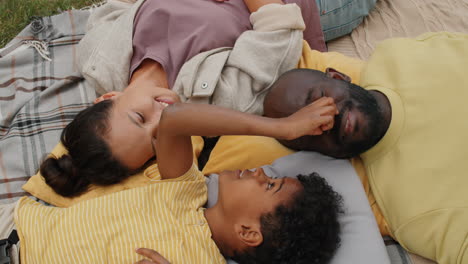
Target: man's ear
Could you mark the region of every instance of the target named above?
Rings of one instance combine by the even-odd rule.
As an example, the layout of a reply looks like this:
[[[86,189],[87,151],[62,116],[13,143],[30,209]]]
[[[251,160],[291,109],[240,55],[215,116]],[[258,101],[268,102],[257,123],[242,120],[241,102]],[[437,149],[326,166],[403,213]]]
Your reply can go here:
[[[261,232],[260,225],[256,224],[250,225],[252,224],[235,224],[234,229],[235,229],[235,233],[238,239],[244,244],[249,247],[256,247],[260,245],[263,241],[263,236]]]
[[[114,99],[123,94],[122,92],[114,91],[107,93],[99,97],[94,100],[94,104],[96,104],[105,100]]]
[[[351,82],[351,78],[345,74],[338,71],[334,69],[329,67],[328,69],[327,67],[325,73],[327,77],[334,79],[341,80],[348,82]]]

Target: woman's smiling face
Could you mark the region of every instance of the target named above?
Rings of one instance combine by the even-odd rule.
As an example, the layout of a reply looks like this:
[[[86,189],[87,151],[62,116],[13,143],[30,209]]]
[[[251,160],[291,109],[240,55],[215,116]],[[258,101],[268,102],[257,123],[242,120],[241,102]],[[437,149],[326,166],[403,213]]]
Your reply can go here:
[[[117,159],[130,169],[134,170],[140,168],[150,159],[155,155],[154,146],[156,133],[161,115],[164,108],[169,105],[181,101],[175,92],[165,88],[161,88],[149,85],[128,86],[122,93],[114,93],[110,99],[114,101],[109,120],[109,130],[104,137],[112,152]]]

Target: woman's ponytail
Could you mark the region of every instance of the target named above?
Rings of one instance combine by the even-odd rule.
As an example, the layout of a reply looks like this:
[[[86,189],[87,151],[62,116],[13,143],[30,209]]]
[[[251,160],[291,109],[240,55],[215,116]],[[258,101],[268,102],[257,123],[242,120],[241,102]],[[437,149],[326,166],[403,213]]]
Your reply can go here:
[[[74,166],[73,161],[70,155],[66,154],[59,158],[51,157],[48,158],[41,164],[40,171],[46,182],[55,192],[65,197],[71,197],[79,195],[86,191],[90,183],[85,176],[78,173],[79,170]]]
[[[110,148],[104,139],[109,130],[108,125],[109,114],[113,105],[113,100],[104,100],[80,112],[65,128],[62,132],[60,141],[69,153],[59,158],[49,157],[41,164],[40,171],[48,185],[57,193],[65,197],[74,197],[86,192],[91,184],[104,186],[114,184],[122,181],[130,175],[130,170],[115,158]]]

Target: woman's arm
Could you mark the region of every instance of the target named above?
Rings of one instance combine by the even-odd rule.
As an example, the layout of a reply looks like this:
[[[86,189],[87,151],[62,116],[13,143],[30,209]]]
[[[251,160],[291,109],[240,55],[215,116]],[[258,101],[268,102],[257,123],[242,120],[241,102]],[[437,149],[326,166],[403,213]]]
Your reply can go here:
[[[282,0],[244,0],[244,2],[248,8],[251,13],[255,12],[261,7],[268,4],[274,4],[272,3],[279,4],[284,4]]]
[[[272,137],[283,139],[293,139],[305,135],[318,135],[333,127],[334,115],[338,113],[332,98],[321,98],[290,116],[286,118],[276,119],[253,115],[211,105],[175,104],[164,109],[158,128],[156,149],[159,170],[163,179],[179,177],[189,170],[193,161],[193,156],[190,136],[194,135],[205,136],[234,135],[256,135]]]
[[[265,5],[274,3],[279,4],[284,4],[282,0],[244,0],[244,2],[247,7],[251,13],[255,12],[261,7]],[[223,2],[228,1],[230,0],[214,0],[218,2]]]

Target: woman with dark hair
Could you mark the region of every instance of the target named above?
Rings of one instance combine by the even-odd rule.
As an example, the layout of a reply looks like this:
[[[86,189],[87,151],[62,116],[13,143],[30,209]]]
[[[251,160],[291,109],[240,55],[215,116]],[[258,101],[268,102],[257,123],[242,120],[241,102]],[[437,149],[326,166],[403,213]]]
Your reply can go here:
[[[250,18],[254,29],[240,36],[233,49],[223,48],[205,52],[194,57],[183,66],[172,90],[165,88],[167,83],[161,79],[160,64],[152,59],[144,59],[134,72],[127,87],[121,92],[109,92],[96,99],[95,105],[82,112],[64,129],[61,140],[69,153],[60,158],[50,157],[42,164],[40,171],[48,185],[63,196],[70,197],[76,196],[87,190],[90,185],[110,185],[122,181],[135,171],[142,168],[148,160],[155,156],[154,143],[161,113],[166,106],[182,101],[214,104],[249,113],[261,114],[266,90],[278,75],[295,67],[300,57],[305,26],[301,13],[301,9],[295,4],[284,5],[281,0],[244,0],[252,14]],[[212,71],[218,72],[220,76],[212,80]],[[211,3],[219,6],[226,3]]]
[[[90,184],[101,185],[111,185],[119,182],[130,174],[130,170],[119,162],[113,155],[107,143],[101,138],[109,129],[107,120],[109,116],[113,101],[107,100],[81,111],[75,118],[64,130],[61,135],[61,142],[69,153],[58,158],[52,157],[47,158],[40,166],[40,170],[45,179],[47,184],[59,194],[66,197],[76,196],[86,191]]]
[[[324,50],[322,34],[312,33],[319,24],[314,1],[293,0],[304,8],[300,9],[295,5],[272,6],[257,10],[264,5],[271,3],[283,4],[281,0],[245,0],[246,7],[243,2],[216,3],[211,0],[188,4],[183,7],[170,9],[176,2],[141,0],[129,7],[114,0],[93,13],[89,23],[91,30],[80,43],[79,51],[80,69],[87,80],[101,93],[107,92],[95,101],[113,100],[107,110],[101,109],[95,114],[94,106],[80,114],[64,131],[62,141],[70,154],[58,160],[48,159],[41,167],[41,172],[48,184],[59,194],[69,197],[78,195],[86,190],[90,184],[107,185],[120,182],[155,156],[153,143],[161,112],[166,106],[180,101],[198,103],[210,103],[249,113],[263,114],[263,100],[269,87],[279,75],[297,66],[304,38],[304,46]],[[209,12],[205,17],[194,11],[202,10],[207,4],[218,9],[220,13]],[[253,29],[242,34],[234,45],[235,37],[251,26],[248,22],[248,11],[253,12],[250,18]],[[197,23],[188,23],[183,15],[195,16]],[[231,49],[222,48],[194,54],[218,46],[235,46]],[[117,18],[108,14],[117,10],[124,13]],[[171,20],[176,17],[180,18],[177,24]],[[98,119],[105,111],[107,116]],[[114,18],[112,22],[106,21],[109,17]],[[166,22],[157,24],[161,18]],[[206,31],[216,35],[202,34]],[[213,28],[214,24],[223,30]]]

